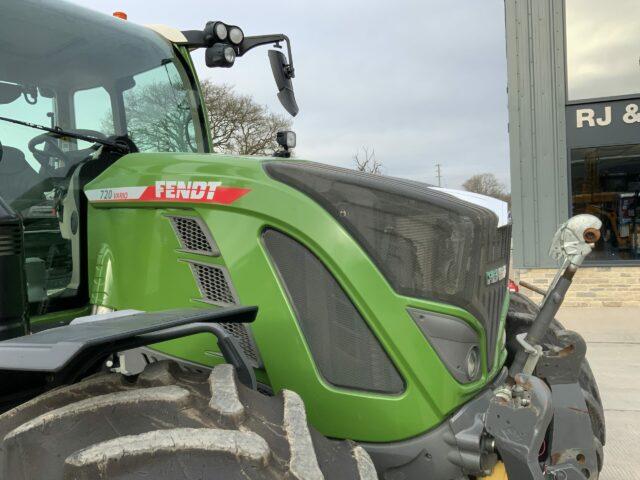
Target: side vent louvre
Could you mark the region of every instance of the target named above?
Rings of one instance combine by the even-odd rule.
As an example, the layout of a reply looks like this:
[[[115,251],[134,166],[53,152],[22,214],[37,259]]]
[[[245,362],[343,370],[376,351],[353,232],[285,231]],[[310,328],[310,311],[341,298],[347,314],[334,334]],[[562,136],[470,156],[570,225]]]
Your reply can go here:
[[[405,389],[403,380],[366,322],[337,281],[320,260],[304,246],[287,235],[274,230],[266,230],[263,234],[263,241],[281,281],[318,369],[326,380],[334,385],[351,389],[394,394],[400,393]]]
[[[262,368],[262,363],[253,339],[246,325],[242,324],[221,324],[221,326],[237,340],[245,355],[254,368]]]
[[[180,242],[182,250],[186,252],[212,256],[219,256],[220,252],[207,227],[201,219],[197,217],[191,217],[169,216],[171,222],[174,230]]]
[[[205,264],[194,262],[189,262],[201,295],[201,300],[205,302],[223,306],[227,306],[239,304],[238,299],[226,269],[222,266]],[[262,361],[251,332],[248,326],[243,324],[221,324],[221,326],[237,340],[245,355],[254,368],[262,368]]]
[[[229,281],[226,270],[221,266],[196,263],[191,262],[191,267],[196,278],[199,289],[204,300],[216,304],[224,306],[233,305],[238,303]]]

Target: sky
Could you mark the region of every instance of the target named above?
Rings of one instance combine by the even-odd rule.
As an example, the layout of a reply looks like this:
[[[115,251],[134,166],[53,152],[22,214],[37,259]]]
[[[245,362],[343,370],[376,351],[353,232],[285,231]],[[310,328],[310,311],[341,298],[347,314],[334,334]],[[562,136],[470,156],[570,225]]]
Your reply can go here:
[[[441,164],[442,186],[457,188],[475,173],[494,173],[505,185],[509,183],[507,87],[503,0],[458,0],[454,2],[429,0],[397,0],[393,2],[354,0],[329,0],[317,1],[283,0],[272,2],[253,0],[218,2],[199,0],[75,0],[79,4],[109,14],[117,10],[126,11],[130,21],[142,24],[164,24],[183,29],[201,29],[208,20],[219,20],[240,26],[247,35],[285,33],[291,38],[296,76],[294,84],[300,112],[292,124],[298,139],[296,157],[348,167],[353,166],[353,156],[362,147],[373,149],[386,174],[437,184],[436,164]],[[267,47],[262,47],[239,58],[232,69],[209,69],[204,66],[204,51],[193,52],[200,78],[232,84],[238,93],[249,94],[275,112],[286,114],[279,104],[267,57]]]

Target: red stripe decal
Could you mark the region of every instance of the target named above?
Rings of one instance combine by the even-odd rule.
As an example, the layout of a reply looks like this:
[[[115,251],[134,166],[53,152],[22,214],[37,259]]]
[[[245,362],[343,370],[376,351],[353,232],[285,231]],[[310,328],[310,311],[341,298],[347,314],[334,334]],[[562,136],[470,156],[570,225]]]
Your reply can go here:
[[[212,202],[228,205],[231,204],[241,197],[248,193],[250,189],[243,188],[225,187],[219,187],[216,188]]]

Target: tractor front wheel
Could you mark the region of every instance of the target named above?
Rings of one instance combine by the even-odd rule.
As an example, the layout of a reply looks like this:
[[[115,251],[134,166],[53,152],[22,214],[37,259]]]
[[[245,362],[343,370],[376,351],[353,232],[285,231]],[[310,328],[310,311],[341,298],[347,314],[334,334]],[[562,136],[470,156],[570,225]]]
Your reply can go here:
[[[303,400],[296,393],[285,390],[278,396],[269,397],[240,385],[231,365],[216,366],[210,375],[186,371],[173,362],[160,362],[151,365],[137,377],[126,377],[119,374],[99,374],[75,384],[50,391],[0,416],[0,477],[14,480],[42,478],[51,479],[167,480],[208,479],[242,480],[287,479],[310,480],[333,479],[377,479],[373,464],[364,449],[350,442],[329,440],[308,426]]]

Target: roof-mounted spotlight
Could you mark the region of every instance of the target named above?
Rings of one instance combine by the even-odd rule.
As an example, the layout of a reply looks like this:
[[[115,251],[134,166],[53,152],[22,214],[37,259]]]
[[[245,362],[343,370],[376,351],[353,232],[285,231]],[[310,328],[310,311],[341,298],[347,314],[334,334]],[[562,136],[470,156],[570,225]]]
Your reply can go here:
[[[219,21],[213,22],[207,22],[207,23],[204,29],[204,36],[205,40],[209,45],[213,45],[216,41],[223,41],[227,39],[229,31],[227,25]]]
[[[236,26],[229,26],[229,34],[228,32],[230,42],[235,45],[240,45],[244,39],[244,34],[242,30],[238,27]]]
[[[236,57],[236,53],[234,49],[231,45],[223,43],[217,43],[206,49],[205,56],[206,65],[209,67],[219,67],[228,68],[234,65]]]

